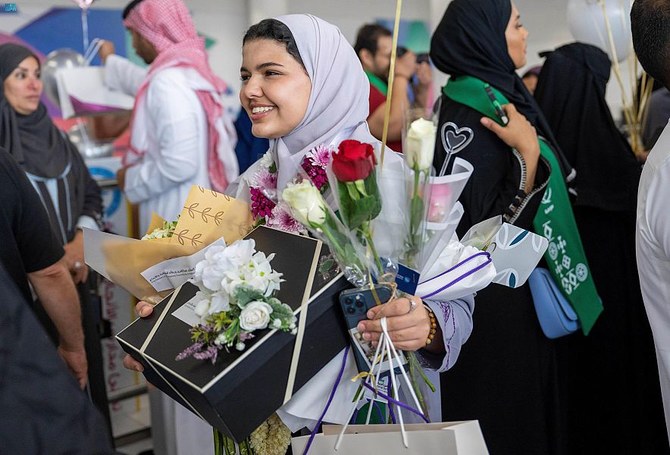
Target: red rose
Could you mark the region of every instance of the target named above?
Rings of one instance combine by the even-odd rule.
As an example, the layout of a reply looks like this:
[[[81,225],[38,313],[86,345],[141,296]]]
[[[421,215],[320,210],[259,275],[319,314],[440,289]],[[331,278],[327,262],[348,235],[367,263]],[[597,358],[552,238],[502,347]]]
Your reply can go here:
[[[350,182],[367,178],[373,170],[376,163],[373,146],[368,143],[364,143],[354,140],[343,140],[338,147],[338,152],[332,155],[332,170],[338,180],[342,182]]]

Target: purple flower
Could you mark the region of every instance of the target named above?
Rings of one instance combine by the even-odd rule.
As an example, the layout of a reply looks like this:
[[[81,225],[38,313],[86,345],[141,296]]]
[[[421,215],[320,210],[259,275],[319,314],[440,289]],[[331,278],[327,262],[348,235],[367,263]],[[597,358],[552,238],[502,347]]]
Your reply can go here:
[[[218,354],[219,349],[215,346],[210,345],[206,350],[194,353],[193,356],[195,359],[202,360],[206,360],[211,359],[211,364],[215,364]]]
[[[201,350],[204,345],[204,343],[200,342],[196,342],[176,356],[176,360],[182,360],[196,355]]]
[[[253,334],[253,333],[242,331],[241,331],[239,336],[239,340],[242,342],[244,342],[255,337]]]

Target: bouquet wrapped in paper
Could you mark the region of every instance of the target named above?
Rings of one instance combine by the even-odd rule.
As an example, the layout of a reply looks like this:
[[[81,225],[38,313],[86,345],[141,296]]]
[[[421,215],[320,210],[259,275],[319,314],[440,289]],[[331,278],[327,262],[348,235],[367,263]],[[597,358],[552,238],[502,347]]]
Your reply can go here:
[[[381,214],[376,221],[374,239],[380,254],[390,258],[397,264],[397,274],[395,278],[399,290],[412,295],[439,300],[449,300],[473,293],[487,286],[496,273],[488,255],[473,247],[466,247],[459,242],[455,232],[463,213],[462,206],[457,201],[473,170],[469,163],[457,158],[450,175],[437,177],[431,174],[436,133],[434,121],[420,117],[408,122],[404,136],[404,153],[401,160],[391,156],[387,158],[378,179],[383,202]]]
[[[201,187],[193,186],[176,223],[155,217],[147,233],[146,240],[138,240],[98,231],[88,230],[84,232],[85,256],[87,264],[111,281],[125,289],[139,299],[155,299],[156,295],[163,296],[192,277],[195,269],[195,264],[203,258],[198,254],[203,248],[223,238],[229,243],[241,238],[249,232],[253,224],[253,218],[246,203]]]

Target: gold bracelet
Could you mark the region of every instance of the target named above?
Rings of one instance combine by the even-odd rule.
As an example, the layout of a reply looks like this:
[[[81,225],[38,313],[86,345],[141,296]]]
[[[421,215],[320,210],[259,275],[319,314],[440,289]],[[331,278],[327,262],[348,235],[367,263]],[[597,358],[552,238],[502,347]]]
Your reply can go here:
[[[436,317],[433,311],[428,305],[424,304],[424,306],[427,311],[430,321],[430,330],[425,343],[426,346],[430,345],[433,341],[437,331],[437,322]]]

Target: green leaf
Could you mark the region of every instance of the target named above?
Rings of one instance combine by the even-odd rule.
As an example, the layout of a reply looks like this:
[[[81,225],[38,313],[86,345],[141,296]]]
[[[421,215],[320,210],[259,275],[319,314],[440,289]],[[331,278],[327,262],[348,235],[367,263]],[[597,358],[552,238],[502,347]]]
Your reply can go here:
[[[239,308],[243,308],[250,302],[258,300],[264,300],[264,296],[262,292],[248,286],[239,286],[235,289],[234,298]]]

